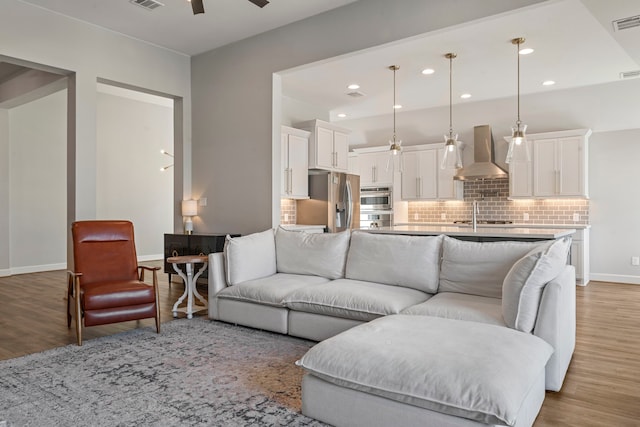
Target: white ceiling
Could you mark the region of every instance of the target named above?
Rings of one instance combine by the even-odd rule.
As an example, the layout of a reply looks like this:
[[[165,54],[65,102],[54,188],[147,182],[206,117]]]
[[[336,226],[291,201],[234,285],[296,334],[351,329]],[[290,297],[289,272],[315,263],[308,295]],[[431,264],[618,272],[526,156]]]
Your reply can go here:
[[[516,48],[509,40],[521,36],[527,38],[523,46],[534,48],[535,52],[529,55],[521,55],[521,93],[526,94],[602,84],[620,80],[620,73],[640,69],[640,27],[614,33],[611,20],[640,15],[640,0],[555,0],[402,41],[282,72],[283,95],[329,110],[332,121],[339,121],[337,113],[346,113],[346,120],[392,113],[393,75],[388,66],[394,64],[401,66],[397,76],[397,102],[403,106],[401,112],[449,105],[449,60],[443,56],[449,51],[459,55],[453,62],[453,104],[500,98],[513,97],[517,89],[517,61]],[[349,83],[358,83],[366,96],[354,99],[347,95]],[[435,74],[424,76],[420,71],[427,67],[435,69]],[[555,86],[541,86],[544,80],[555,80]],[[460,100],[461,93],[472,93],[471,99]]]
[[[272,0],[264,8],[260,8],[246,0],[204,0],[205,14],[193,15],[191,7],[187,0],[157,0],[165,5],[149,11],[126,0],[20,0],[26,3],[40,7],[83,21],[188,55],[194,55],[300,20],[351,3],[357,0]]]

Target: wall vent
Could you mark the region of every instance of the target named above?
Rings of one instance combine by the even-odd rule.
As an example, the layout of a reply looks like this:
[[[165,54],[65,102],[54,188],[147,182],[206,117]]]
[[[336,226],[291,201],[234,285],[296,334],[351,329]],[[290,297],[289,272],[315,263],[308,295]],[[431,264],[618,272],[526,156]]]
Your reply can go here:
[[[358,91],[350,91],[352,92],[348,92],[345,94],[351,97],[356,98],[367,96],[362,92]]]
[[[147,10],[151,11],[159,7],[164,6],[164,4],[154,0],[130,0],[130,3],[132,3],[141,7]]]
[[[640,15],[635,16],[616,20],[612,22],[615,31],[619,31],[628,29],[640,26]]]
[[[633,70],[635,71],[621,72],[620,74],[620,78],[623,79],[635,78],[640,77],[640,70]]]

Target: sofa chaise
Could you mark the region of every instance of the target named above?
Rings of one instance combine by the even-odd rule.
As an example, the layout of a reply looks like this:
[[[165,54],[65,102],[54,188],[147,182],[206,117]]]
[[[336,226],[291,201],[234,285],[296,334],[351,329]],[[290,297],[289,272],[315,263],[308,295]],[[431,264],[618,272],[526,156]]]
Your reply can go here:
[[[376,234],[360,231],[326,234],[312,234],[280,229],[227,239],[224,252],[209,254],[209,318],[319,341],[298,363],[307,371],[302,383],[302,413],[334,425],[448,425],[455,426],[498,425],[522,426],[532,424],[544,400],[545,390],[559,391],[575,347],[575,271],[566,261],[571,238],[540,242],[467,242],[444,236],[412,236]]]

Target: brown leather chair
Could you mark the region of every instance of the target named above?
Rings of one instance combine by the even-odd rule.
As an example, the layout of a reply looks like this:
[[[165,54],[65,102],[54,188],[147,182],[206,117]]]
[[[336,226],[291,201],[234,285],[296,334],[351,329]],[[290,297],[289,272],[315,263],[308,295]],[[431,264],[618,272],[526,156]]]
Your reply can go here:
[[[82,323],[86,327],[155,317],[156,330],[160,333],[160,318],[157,276],[158,267],[152,268],[138,265],[135,247],[133,225],[130,221],[115,221],[93,220],[73,222],[72,227],[74,271],[69,273],[67,308],[67,321],[70,328],[72,316],[75,312],[77,344],[82,346]],[[144,270],[150,270],[153,274],[153,286],[144,282]]]

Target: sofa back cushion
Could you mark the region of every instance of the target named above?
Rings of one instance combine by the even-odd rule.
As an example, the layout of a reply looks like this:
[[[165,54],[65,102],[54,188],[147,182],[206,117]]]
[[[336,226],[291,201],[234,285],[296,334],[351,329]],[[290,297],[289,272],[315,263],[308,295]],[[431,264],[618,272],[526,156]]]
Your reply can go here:
[[[477,242],[463,241],[445,236],[443,243],[443,251],[438,292],[455,292],[497,298],[501,298],[503,281],[513,264],[534,248],[540,246],[542,242],[515,242],[511,241],[499,242]]]
[[[413,236],[378,234],[359,231],[352,234],[351,243],[348,254],[345,277],[349,279],[359,280],[391,285],[408,287],[429,293],[434,293],[438,290],[439,262],[441,248],[442,236]]]
[[[276,257],[274,231],[271,229],[265,231],[244,236],[232,238],[227,234],[224,250],[225,260],[226,277],[228,285],[235,285],[247,281],[269,276],[276,273]]]
[[[559,275],[567,263],[568,254],[571,243],[570,236],[535,248],[514,264],[505,278],[503,284],[502,313],[506,324],[510,327],[528,333],[533,331],[541,298],[545,285]]]
[[[346,231],[338,233],[309,233],[302,231],[289,231],[279,227],[276,232],[276,254],[277,272],[282,273],[313,275],[333,279],[344,278],[345,266],[350,237],[350,232]]]

